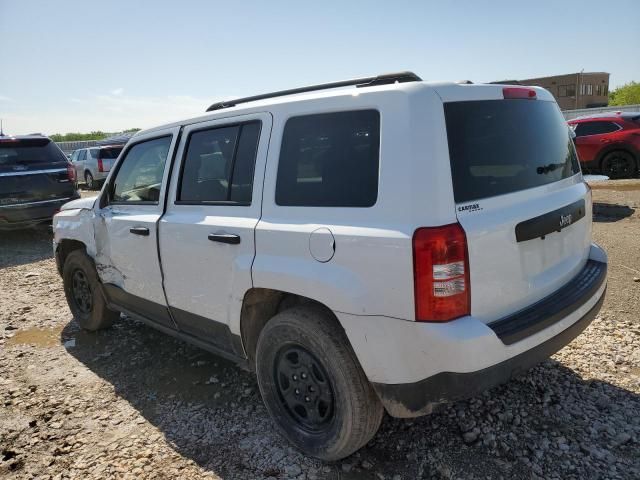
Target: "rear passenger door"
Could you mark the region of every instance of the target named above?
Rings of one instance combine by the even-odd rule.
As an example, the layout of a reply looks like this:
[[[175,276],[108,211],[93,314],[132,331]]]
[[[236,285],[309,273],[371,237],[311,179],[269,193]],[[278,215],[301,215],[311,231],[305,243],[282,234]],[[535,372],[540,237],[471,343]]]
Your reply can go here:
[[[621,127],[614,123],[609,121],[591,121],[589,122],[582,122],[578,124],[575,130],[576,137],[575,142],[580,160],[584,162],[595,160],[600,151],[606,144],[612,142],[608,134],[620,130]]]
[[[179,329],[224,351],[233,352],[231,333],[239,334],[239,317],[244,293],[252,287],[251,268],[255,253],[254,230],[260,216],[261,208],[262,182],[271,126],[271,114],[262,113],[191,125],[183,130],[165,213],[159,225],[159,241],[166,298]]]

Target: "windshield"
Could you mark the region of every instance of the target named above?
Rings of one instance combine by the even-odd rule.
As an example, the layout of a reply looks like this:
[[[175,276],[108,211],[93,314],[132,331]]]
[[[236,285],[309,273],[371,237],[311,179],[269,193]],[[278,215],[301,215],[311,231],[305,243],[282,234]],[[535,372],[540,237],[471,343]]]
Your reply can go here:
[[[490,100],[482,101],[451,102],[444,105],[455,201],[459,203],[495,196],[544,185],[572,176],[580,171],[579,165],[566,123],[555,102],[531,100]]]

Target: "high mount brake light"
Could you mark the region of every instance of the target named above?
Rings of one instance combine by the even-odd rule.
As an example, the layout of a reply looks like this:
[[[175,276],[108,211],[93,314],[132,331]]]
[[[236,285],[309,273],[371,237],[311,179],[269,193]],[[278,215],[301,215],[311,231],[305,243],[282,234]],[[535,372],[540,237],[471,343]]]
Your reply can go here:
[[[533,100],[537,99],[537,95],[535,90],[529,88],[509,87],[505,87],[503,90],[503,99],[528,99]]]
[[[415,312],[417,321],[448,321],[470,314],[470,289],[468,251],[465,232],[458,223],[438,227],[418,228],[413,235]]]

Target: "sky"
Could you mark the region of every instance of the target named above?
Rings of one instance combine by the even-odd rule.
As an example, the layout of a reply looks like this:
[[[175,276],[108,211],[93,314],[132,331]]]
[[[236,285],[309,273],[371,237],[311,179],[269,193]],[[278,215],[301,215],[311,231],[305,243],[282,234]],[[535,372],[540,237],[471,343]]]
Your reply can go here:
[[[115,132],[130,128],[146,128],[203,113],[213,101],[306,85],[394,71],[412,70],[425,80],[443,81],[470,80],[477,82],[528,78],[581,71],[610,71],[610,90],[631,80],[640,81],[640,50],[635,39],[640,23],[640,0],[570,0],[504,1],[500,0],[416,1],[289,1],[109,0],[60,0],[54,1],[0,0],[0,117],[8,134],[86,132],[97,130]]]

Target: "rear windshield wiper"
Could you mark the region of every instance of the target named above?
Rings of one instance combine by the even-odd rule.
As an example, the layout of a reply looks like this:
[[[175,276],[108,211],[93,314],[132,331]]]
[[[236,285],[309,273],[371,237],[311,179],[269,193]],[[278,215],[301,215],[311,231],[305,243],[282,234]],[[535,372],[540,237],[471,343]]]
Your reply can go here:
[[[546,174],[560,168],[562,168],[566,165],[563,163],[552,163],[547,165],[538,167],[536,170],[538,174]]]

